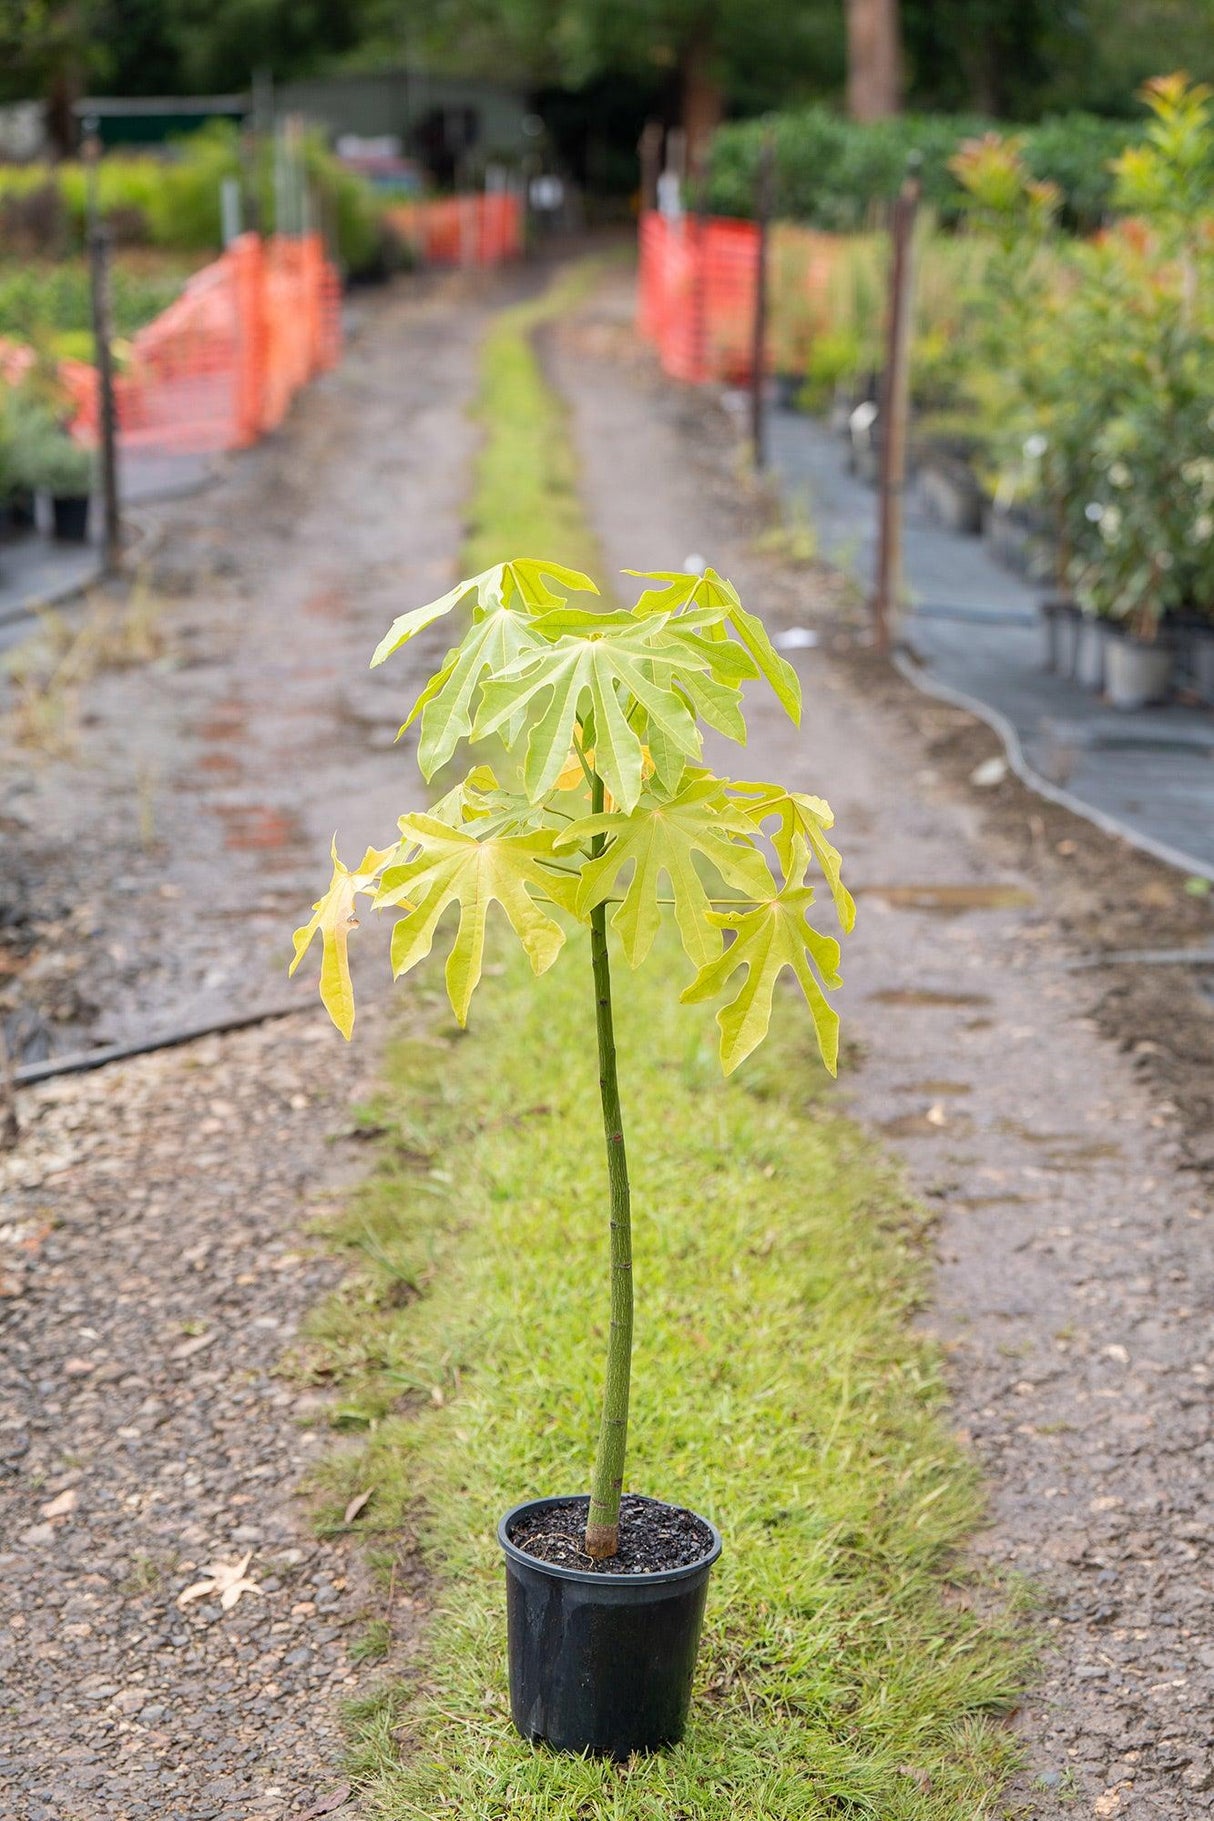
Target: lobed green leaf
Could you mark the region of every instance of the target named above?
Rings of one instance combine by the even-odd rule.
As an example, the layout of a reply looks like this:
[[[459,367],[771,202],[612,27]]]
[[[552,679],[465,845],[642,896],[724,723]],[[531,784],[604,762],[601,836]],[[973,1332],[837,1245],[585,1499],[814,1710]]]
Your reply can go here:
[[[713,997],[727,987],[739,968],[747,972],[733,999],[718,1012],[723,1070],[728,1075],[763,1041],[769,1029],[776,983],[785,968],[791,969],[810,1008],[822,1061],[832,1075],[837,1072],[839,1018],[822,991],[839,987],[840,944],[814,930],[805,918],[815,894],[802,883],[809,857],[800,837],[794,841],[794,863],[788,882],[749,911],[711,914],[711,921],[733,932],[733,941],[719,957],[707,963],[681,996],[684,1003],[696,1003]]]
[[[376,908],[407,903],[410,909],[394,926],[391,949],[394,978],[408,972],[430,953],[437,925],[448,905],[458,905],[459,922],[446,966],[446,984],[453,1011],[461,1026],[466,1023],[471,998],[481,977],[488,907],[496,901],[502,906],[537,976],[553,964],[565,940],[564,930],[535,903],[535,892],[551,898],[560,878],[544,871],[543,861],[552,857],[556,831],[542,830],[523,835],[486,835],[481,839],[429,816],[420,814],[401,817],[399,824],[409,858],[385,871],[375,901]]]

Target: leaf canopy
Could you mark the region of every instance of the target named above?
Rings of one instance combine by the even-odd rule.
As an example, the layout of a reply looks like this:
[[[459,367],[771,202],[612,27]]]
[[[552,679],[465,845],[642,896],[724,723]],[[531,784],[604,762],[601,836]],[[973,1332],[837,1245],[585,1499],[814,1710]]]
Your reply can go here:
[[[395,621],[373,656],[376,665],[451,611],[469,606],[466,632],[418,695],[405,726],[420,718],[418,760],[427,779],[448,763],[461,743],[495,739],[510,757],[500,765],[479,764],[425,812],[400,818],[400,839],[348,870],[336,856],[330,886],[296,936],[292,974],[316,935],[322,936],[321,998],[347,1038],[355,1022],[347,942],[358,894],[397,916],[390,941],[394,973],[405,974],[430,953],[446,911],[457,911],[446,967],[447,994],[462,1025],[481,976],[490,906],[498,903],[538,975],[554,963],[566,939],[566,920],[592,921],[612,901],[612,924],[633,967],[648,957],[668,907],[696,974],[682,996],[690,1004],[733,990],[719,1015],[722,1066],[729,1074],[767,1035],[777,980],[791,968],[812,1012],[823,1061],[835,1070],[839,1023],[824,994],[838,985],[839,946],[806,921],[815,894],[805,879],[812,858],[826,880],[844,933],[854,925],[855,907],[830,838],[833,816],[824,800],[774,783],[728,781],[701,764],[702,726],[745,744],[742,686],[762,676],[795,721],[801,709],[799,680],[729,582],[717,574],[644,573],[645,587],[632,610],[589,610],[568,596],[598,592],[589,577],[557,564],[523,559],[497,565]]]

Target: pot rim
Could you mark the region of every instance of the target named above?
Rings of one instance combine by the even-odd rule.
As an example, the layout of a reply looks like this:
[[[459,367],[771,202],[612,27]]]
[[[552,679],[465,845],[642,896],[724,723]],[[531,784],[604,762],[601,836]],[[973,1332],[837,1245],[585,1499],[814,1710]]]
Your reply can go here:
[[[557,1504],[589,1503],[588,1494],[552,1495],[524,1500],[507,1511],[497,1525],[497,1539],[508,1559],[528,1568],[564,1581],[609,1588],[658,1586],[687,1579],[710,1570],[722,1552],[723,1540],[715,1526],[698,1512],[691,1513],[709,1528],[712,1538],[711,1548],[695,1562],[670,1569],[633,1574],[612,1574],[569,1568],[534,1557],[514,1544],[508,1533],[512,1523],[525,1512]],[[686,1511],[690,1507],[675,1507]]]

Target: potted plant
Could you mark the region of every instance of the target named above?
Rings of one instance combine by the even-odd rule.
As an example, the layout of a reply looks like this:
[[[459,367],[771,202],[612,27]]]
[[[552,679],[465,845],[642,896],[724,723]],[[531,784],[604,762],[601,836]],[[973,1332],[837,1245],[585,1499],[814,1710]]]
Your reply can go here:
[[[35,477],[40,446],[56,429],[56,420],[52,409],[27,381],[2,390],[3,415],[1,433],[4,442],[3,481],[4,508],[8,531],[20,535],[35,528]]]
[[[34,483],[50,496],[54,537],[60,541],[82,543],[88,539],[88,522],[93,466],[92,454],[61,430],[52,430],[39,437],[34,446],[32,476]]]
[[[728,995],[718,1018],[722,1067],[729,1074],[764,1040],[778,978],[789,968],[808,1003],[824,1065],[835,1070],[839,1021],[823,992],[838,985],[839,944],[807,923],[811,865],[823,874],[844,932],[855,919],[824,801],[772,784],[721,779],[701,763],[702,727],[743,743],[742,684],[761,677],[794,721],[801,715],[798,679],[729,583],[714,573],[650,575],[630,611],[594,610],[567,597],[598,594],[590,578],[554,563],[522,560],[498,565],[395,621],[371,659],[376,666],[446,614],[471,603],[468,631],[420,693],[405,724],[419,723],[418,766],[429,781],[468,743],[492,742],[493,765],[480,763],[428,810],[400,817],[400,838],[348,868],[335,855],[332,882],[295,938],[294,971],[317,933],[322,937],[321,996],[338,1028],[349,1038],[355,1015],[346,944],[357,896],[400,914],[390,939],[394,974],[406,974],[429,954],[444,911],[458,913],[445,970],[450,1005],[462,1025],[481,975],[487,910],[498,902],[538,976],[562,955],[570,926],[585,926],[587,996],[594,999],[610,1210],[610,1326],[601,1422],[588,1493],[529,1497],[506,1513],[497,1532],[506,1557],[511,1710],[521,1733],[559,1748],[622,1756],[675,1743],[683,1732],[708,1578],[722,1541],[707,1519],[652,1498],[624,1497],[633,1318],[630,1189],[615,1042],[608,922],[632,968],[646,961],[668,906],[693,973],[681,996],[688,1004]]]

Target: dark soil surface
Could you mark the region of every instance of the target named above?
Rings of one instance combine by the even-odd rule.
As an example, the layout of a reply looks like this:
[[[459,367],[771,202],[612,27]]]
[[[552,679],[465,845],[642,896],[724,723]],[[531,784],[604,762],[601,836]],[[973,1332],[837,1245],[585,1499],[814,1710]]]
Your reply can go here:
[[[588,1505],[586,1497],[572,1498],[520,1518],[513,1527],[509,1538],[521,1550],[541,1561],[567,1568],[607,1575],[641,1575],[689,1566],[703,1559],[712,1549],[712,1529],[693,1512],[639,1495],[625,1494],[621,1501],[618,1554],[597,1562],[586,1554],[583,1547]]]
[[[229,464],[220,486],[160,513],[153,653],[99,665],[70,692],[50,742],[15,745],[13,719],[0,726],[0,1011],[19,1061],[287,1004],[291,1017],[17,1092],[17,1142],[8,1146],[0,1103],[0,1809],[4,1821],[272,1821],[351,1812],[354,1799],[342,1768],[341,1702],[359,1691],[370,1621],[378,1655],[387,1621],[394,1667],[413,1649],[419,1588],[407,1540],[379,1531],[373,1501],[320,1539],[311,1512],[316,1461],[333,1453],[328,1396],[309,1381],[301,1324],[342,1272],[309,1232],[366,1156],[351,1112],[376,1072],[375,1015],[365,994],[357,1047],[347,1049],[315,1002],[315,965],[288,987],[290,937],[327,881],[333,830],[347,855],[383,838],[408,798],[407,767],[390,754],[411,676],[366,672],[373,645],[398,610],[450,587],[475,431],[468,418],[479,336],[501,286],[481,295],[458,283],[404,288],[375,302],[340,368],[301,397],[284,432]],[[354,1543],[367,1530],[394,1566],[390,1595],[364,1574]]]
[[[1214,905],[1175,873],[1003,777],[989,783],[996,737],[963,712],[927,698],[871,655],[851,592],[830,572],[781,557],[767,497],[747,484],[735,424],[715,399],[664,382],[631,334],[632,293],[621,277],[563,335],[553,364],[572,406],[583,475],[610,568],[683,568],[693,557],[722,569],[775,627],[813,630],[787,648],[801,675],[807,707],[798,730],[754,692],[747,754],[720,742],[711,757],[729,775],[786,777],[830,800],[860,918],[845,946],[841,1010],[849,1055],[837,1098],[903,1156],[909,1181],[936,1214],[936,1299],[925,1315],[944,1349],[957,1429],[987,1473],[991,1519],[974,1552],[1036,1588],[1045,1647],[1040,1675],[1013,1719],[1027,1756],[1006,1813],[1052,1821],[1077,1813],[1139,1821],[1185,1821],[1214,1812],[1214,1537],[1211,1318],[1214,1314],[1211,1178],[1214,1156],[1214,1013],[1204,969],[1119,961],[1130,950],[1214,946]]]

